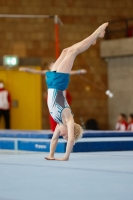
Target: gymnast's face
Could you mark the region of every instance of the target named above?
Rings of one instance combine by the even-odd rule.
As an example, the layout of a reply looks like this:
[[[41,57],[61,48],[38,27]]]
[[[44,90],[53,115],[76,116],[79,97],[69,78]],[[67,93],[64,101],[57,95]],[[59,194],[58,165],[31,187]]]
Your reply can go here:
[[[60,130],[60,136],[61,136],[66,140],[68,140],[68,134],[67,127],[63,125],[60,125],[59,132]]]

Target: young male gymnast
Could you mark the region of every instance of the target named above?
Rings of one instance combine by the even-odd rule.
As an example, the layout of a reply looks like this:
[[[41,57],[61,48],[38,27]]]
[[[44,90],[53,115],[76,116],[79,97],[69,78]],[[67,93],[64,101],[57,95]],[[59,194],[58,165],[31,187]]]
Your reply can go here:
[[[95,45],[98,37],[103,38],[105,33],[105,30],[108,25],[108,23],[104,23],[91,35],[82,41],[70,47],[63,50],[60,56],[54,64],[51,70],[52,71],[46,72],[46,81],[48,89],[48,105],[49,111],[54,120],[58,123],[56,127],[51,141],[50,148],[50,152],[48,157],[45,157],[45,159],[50,160],[59,160],[64,161],[68,160],[74,144],[76,140],[82,137],[82,131],[83,133],[82,127],[74,122],[73,113],[72,115],[71,109],[68,104],[65,97],[64,92],[68,86],[70,73],[75,59],[77,55],[87,50],[91,45]],[[67,142],[66,151],[63,157],[64,158],[55,158],[54,155],[59,136],[63,136],[63,138],[68,141]]]

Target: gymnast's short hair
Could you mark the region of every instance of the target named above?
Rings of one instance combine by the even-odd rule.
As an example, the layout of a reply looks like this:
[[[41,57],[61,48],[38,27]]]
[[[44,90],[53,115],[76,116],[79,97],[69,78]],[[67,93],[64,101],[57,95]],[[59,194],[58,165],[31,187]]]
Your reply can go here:
[[[83,128],[78,124],[74,123],[74,133],[75,143],[78,139],[82,138],[83,132]]]

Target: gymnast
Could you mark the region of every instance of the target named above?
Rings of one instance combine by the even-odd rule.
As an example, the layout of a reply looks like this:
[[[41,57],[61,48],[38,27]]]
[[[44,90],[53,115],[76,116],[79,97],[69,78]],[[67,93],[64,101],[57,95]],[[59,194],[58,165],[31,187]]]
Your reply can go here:
[[[103,38],[105,34],[105,30],[108,25],[108,23],[104,23],[91,35],[82,41],[74,45],[63,50],[60,56],[57,60],[52,67],[51,71],[47,72],[46,73],[46,81],[48,89],[48,105],[49,111],[52,117],[57,123],[53,136],[51,140],[50,148],[50,152],[48,157],[45,157],[46,160],[56,160],[65,161],[69,160],[69,157],[72,150],[73,146],[78,139],[82,137],[83,130],[82,127],[74,122],[73,113],[72,115],[71,109],[67,102],[65,97],[64,92],[68,86],[70,73],[75,59],[77,55],[87,50],[91,45],[95,45],[98,37]],[[59,136],[62,136],[67,142],[66,151],[63,157],[64,158],[55,158],[54,155],[55,151],[58,141]]]
[[[46,72],[46,81],[48,89],[48,99],[47,101],[50,114],[52,117],[57,123],[53,136],[51,140],[50,148],[50,152],[48,157],[45,157],[46,160],[56,160],[65,161],[69,160],[69,157],[72,150],[73,146],[78,139],[82,137],[83,130],[82,127],[74,122],[73,113],[72,115],[71,109],[68,103],[67,102],[64,92],[67,88],[69,83],[69,78],[74,61],[77,55],[87,50],[91,45],[95,45],[98,37],[103,38],[105,34],[105,30],[108,25],[108,23],[104,23],[92,34],[88,37],[82,41],[74,45],[63,50],[60,56],[57,60],[53,65],[51,71],[46,71],[42,72],[45,74]],[[58,141],[59,136],[62,136],[67,142],[66,151],[63,157],[64,158],[55,158],[54,155],[55,151]],[[21,69],[19,70],[23,71],[25,70]]]

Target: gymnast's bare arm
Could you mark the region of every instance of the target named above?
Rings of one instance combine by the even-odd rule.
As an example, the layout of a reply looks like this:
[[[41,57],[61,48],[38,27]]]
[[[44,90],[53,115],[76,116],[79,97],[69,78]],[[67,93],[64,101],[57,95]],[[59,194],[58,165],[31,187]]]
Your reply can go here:
[[[69,157],[73,147],[75,141],[74,136],[74,120],[72,115],[70,111],[70,109],[65,109],[64,115],[67,127],[68,133],[68,137],[67,142],[66,151],[63,157],[64,158],[57,158],[55,159],[61,161],[65,161],[69,160]]]
[[[54,156],[55,150],[57,145],[60,132],[59,131],[59,125],[57,125],[54,132],[50,145],[50,152],[48,157],[45,157],[46,160],[55,160]]]
[[[41,70],[43,71],[40,70],[32,69],[24,67],[19,68],[19,71],[21,71],[35,74],[41,74],[41,75],[45,74],[48,70]]]
[[[69,157],[73,147],[74,143],[74,121],[72,120],[70,120],[67,125],[68,127],[68,139],[66,149],[66,151],[63,157],[64,158],[56,158],[55,160],[61,161],[65,161],[69,160]]]

